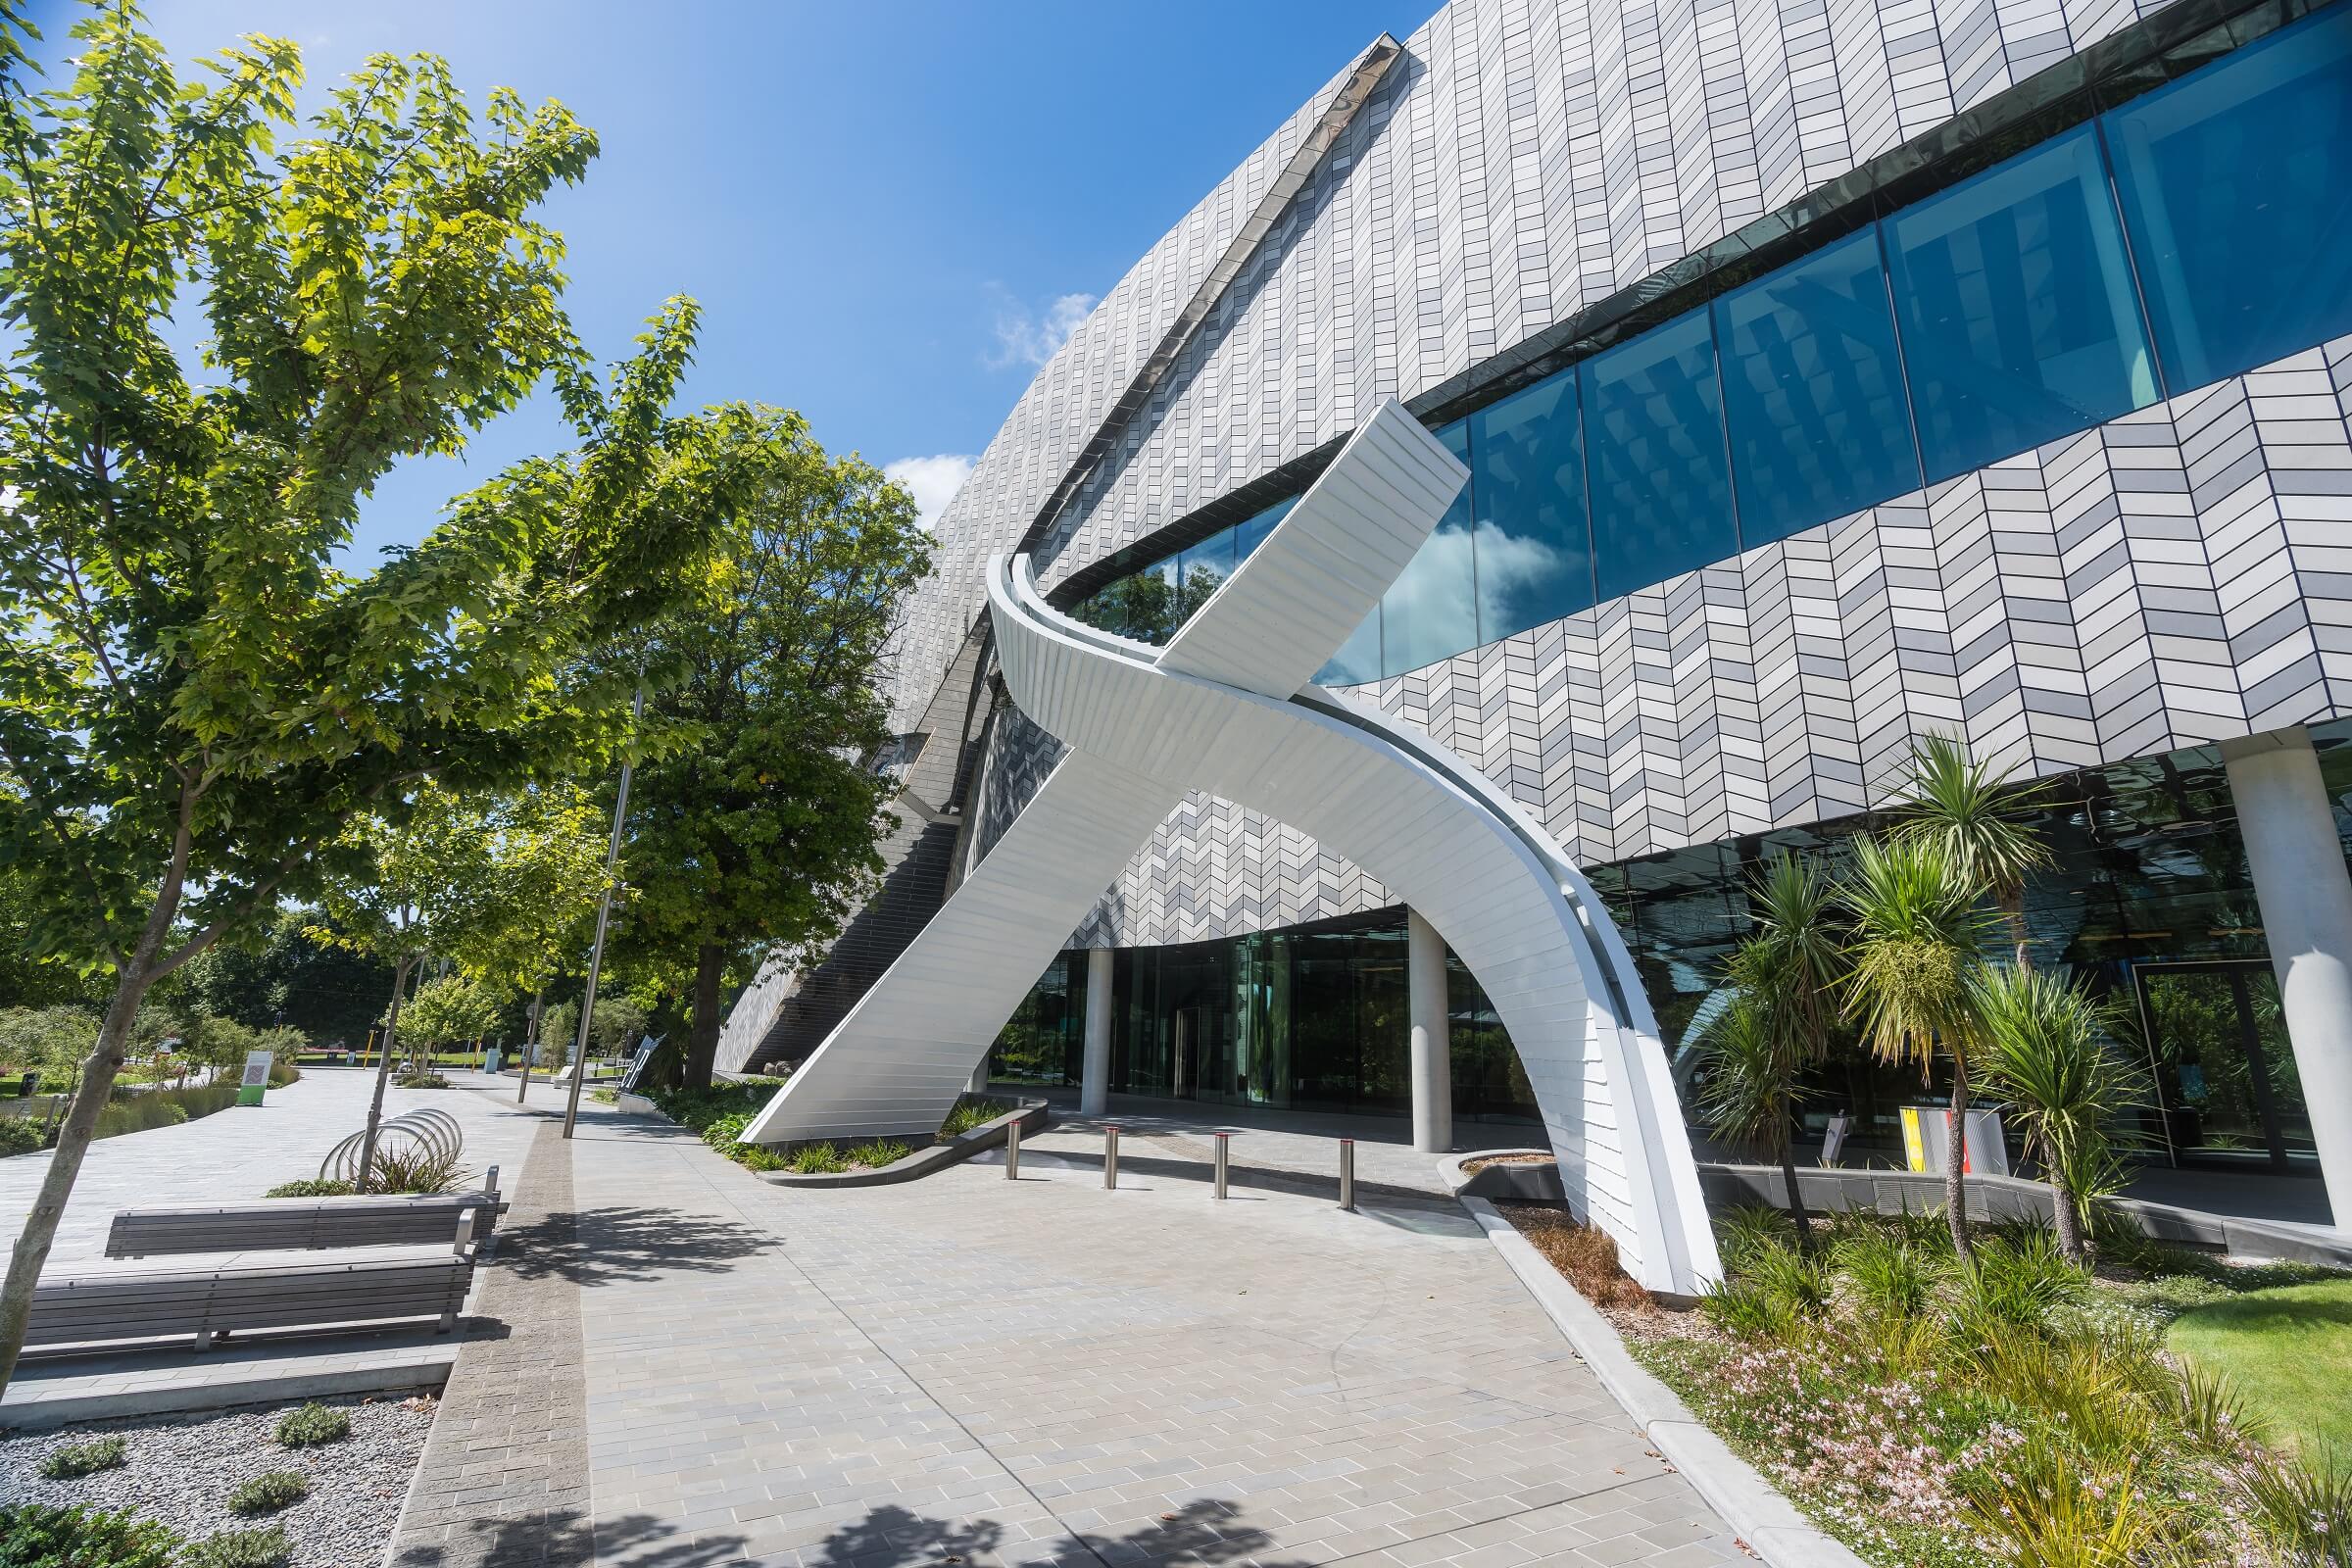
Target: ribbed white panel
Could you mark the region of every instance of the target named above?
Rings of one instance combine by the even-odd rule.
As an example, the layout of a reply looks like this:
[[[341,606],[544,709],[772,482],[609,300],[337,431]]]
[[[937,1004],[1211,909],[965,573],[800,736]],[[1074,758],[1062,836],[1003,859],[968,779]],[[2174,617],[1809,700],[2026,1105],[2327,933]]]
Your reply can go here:
[[[937,1123],[1059,941],[1185,790],[1200,787],[1303,828],[1364,865],[1430,920],[1482,982],[1516,1046],[1544,1114],[1572,1202],[1616,1238],[1628,1272],[1655,1290],[1692,1294],[1720,1270],[1657,1032],[1626,949],[1588,886],[1538,825],[1475,769],[1427,738],[1305,682],[1404,567],[1467,478],[1460,464],[1392,401],[1360,428],[1320,482],[1162,653],[1061,617],[1038,597],[1027,559],[992,561],[986,583],[1003,676],[1016,705],[1072,751],[942,912],[745,1133],[756,1142],[906,1131]]]

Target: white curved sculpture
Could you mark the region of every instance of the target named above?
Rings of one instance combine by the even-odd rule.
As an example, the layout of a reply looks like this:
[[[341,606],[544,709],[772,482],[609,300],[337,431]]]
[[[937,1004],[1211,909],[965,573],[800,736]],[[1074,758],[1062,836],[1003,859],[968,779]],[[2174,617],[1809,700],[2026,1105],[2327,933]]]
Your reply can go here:
[[[1394,401],[1367,422],[1278,527],[1163,650],[1109,635],[1059,615],[1037,594],[1027,557],[990,562],[990,605],[1003,675],[1015,705],[1071,750],[971,877],[743,1134],[759,1142],[893,1134],[938,1125],[1028,988],[1121,867],[1189,788],[1200,788],[1299,827],[1364,867],[1431,921],[1481,983],[1514,1043],[1539,1102],[1572,1206],[1615,1237],[1627,1272],[1652,1290],[1693,1295],[1721,1271],[1664,1054],[1630,956],[1603,907],[1541,826],[1475,769],[1433,741],[1309,683],[1312,674],[1369,613],[1440,519],[1468,475],[1460,463]]]

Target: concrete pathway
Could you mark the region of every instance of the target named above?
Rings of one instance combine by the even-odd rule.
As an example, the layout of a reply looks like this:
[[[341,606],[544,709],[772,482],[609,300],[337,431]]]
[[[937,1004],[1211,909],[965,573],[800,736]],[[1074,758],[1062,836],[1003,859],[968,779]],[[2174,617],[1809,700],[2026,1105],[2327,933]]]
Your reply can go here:
[[[51,1263],[101,1256],[112,1216],[122,1208],[257,1199],[272,1185],[316,1175],[320,1161],[339,1140],[364,1126],[373,1077],[372,1068],[306,1068],[299,1082],[269,1092],[260,1107],[234,1106],[189,1122],[95,1141],[88,1150],[51,1253]],[[465,1164],[477,1178],[492,1164],[502,1165],[504,1184],[517,1174],[537,1122],[532,1115],[516,1112],[514,1082],[457,1070],[447,1090],[387,1089],[386,1115],[424,1104],[449,1110],[466,1132]],[[0,1235],[20,1233],[52,1157],[46,1152],[0,1158]],[[532,1095],[544,1109],[559,1105],[555,1093],[541,1086]]]
[[[669,1127],[598,1109],[570,1150],[579,1240],[559,1267],[579,1289],[595,1555],[598,1562],[689,1565],[749,1559],[785,1565],[1206,1562],[1495,1565],[1649,1563],[1684,1568],[1746,1560],[1721,1523],[1646,1446],[1468,1217],[1420,1205],[1348,1215],[1313,1198],[1250,1191],[1217,1204],[1201,1183],[1132,1175],[1112,1194],[1093,1171],[1042,1168],[1008,1184],[1000,1165],[969,1164],[909,1186],[832,1193],[773,1189]]]

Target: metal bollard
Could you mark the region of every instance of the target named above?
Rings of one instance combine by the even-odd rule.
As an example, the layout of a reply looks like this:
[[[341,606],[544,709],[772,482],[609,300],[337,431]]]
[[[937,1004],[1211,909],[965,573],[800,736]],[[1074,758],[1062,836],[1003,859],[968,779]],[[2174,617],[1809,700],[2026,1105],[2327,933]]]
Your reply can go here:
[[[1340,1152],[1339,1184],[1340,1188],[1339,1205],[1343,1210],[1351,1211],[1355,1210],[1354,1188],[1354,1141],[1351,1137],[1339,1140]]]
[[[1225,1200],[1228,1195],[1229,1142],[1230,1135],[1225,1132],[1215,1132],[1214,1137],[1215,1161],[1214,1166],[1214,1199]]]
[[[1103,1186],[1107,1190],[1115,1189],[1117,1178],[1118,1147],[1119,1129],[1116,1124],[1106,1124],[1104,1131]]]
[[[1005,1151],[1005,1175],[1007,1180],[1018,1181],[1021,1126],[1017,1120],[1007,1125]]]

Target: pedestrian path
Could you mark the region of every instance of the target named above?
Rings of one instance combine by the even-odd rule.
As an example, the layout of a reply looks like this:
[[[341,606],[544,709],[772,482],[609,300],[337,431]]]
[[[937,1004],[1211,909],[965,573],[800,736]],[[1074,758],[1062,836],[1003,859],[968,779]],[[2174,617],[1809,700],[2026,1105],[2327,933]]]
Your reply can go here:
[[[1313,1198],[1250,1190],[1219,1203],[1200,1183],[1133,1175],[1105,1193],[1098,1171],[965,1165],[911,1185],[829,1193],[769,1187],[671,1127],[598,1108],[570,1148],[579,1242],[566,1266],[579,1293],[595,1557],[609,1563],[821,1565],[1205,1562],[1280,1564],[1659,1564],[1687,1568],[1746,1560],[1721,1523],[1645,1445],[1469,1219],[1423,1203],[1348,1214]]]
[[[316,1176],[321,1160],[342,1138],[364,1127],[374,1072],[358,1068],[307,1068],[296,1083],[268,1091],[262,1106],[234,1106],[188,1122],[95,1141],[86,1152],[50,1256],[52,1263],[102,1256],[111,1217],[122,1208],[253,1200],[281,1182]],[[416,1106],[437,1106],[457,1117],[465,1133],[464,1164],[477,1178],[499,1164],[507,1181],[517,1174],[537,1120],[514,1105],[514,1082],[457,1070],[444,1091],[387,1088],[386,1116]],[[20,1234],[51,1161],[49,1152],[0,1158],[0,1234]],[[543,1110],[556,1107],[554,1095],[543,1086],[535,1094]]]

